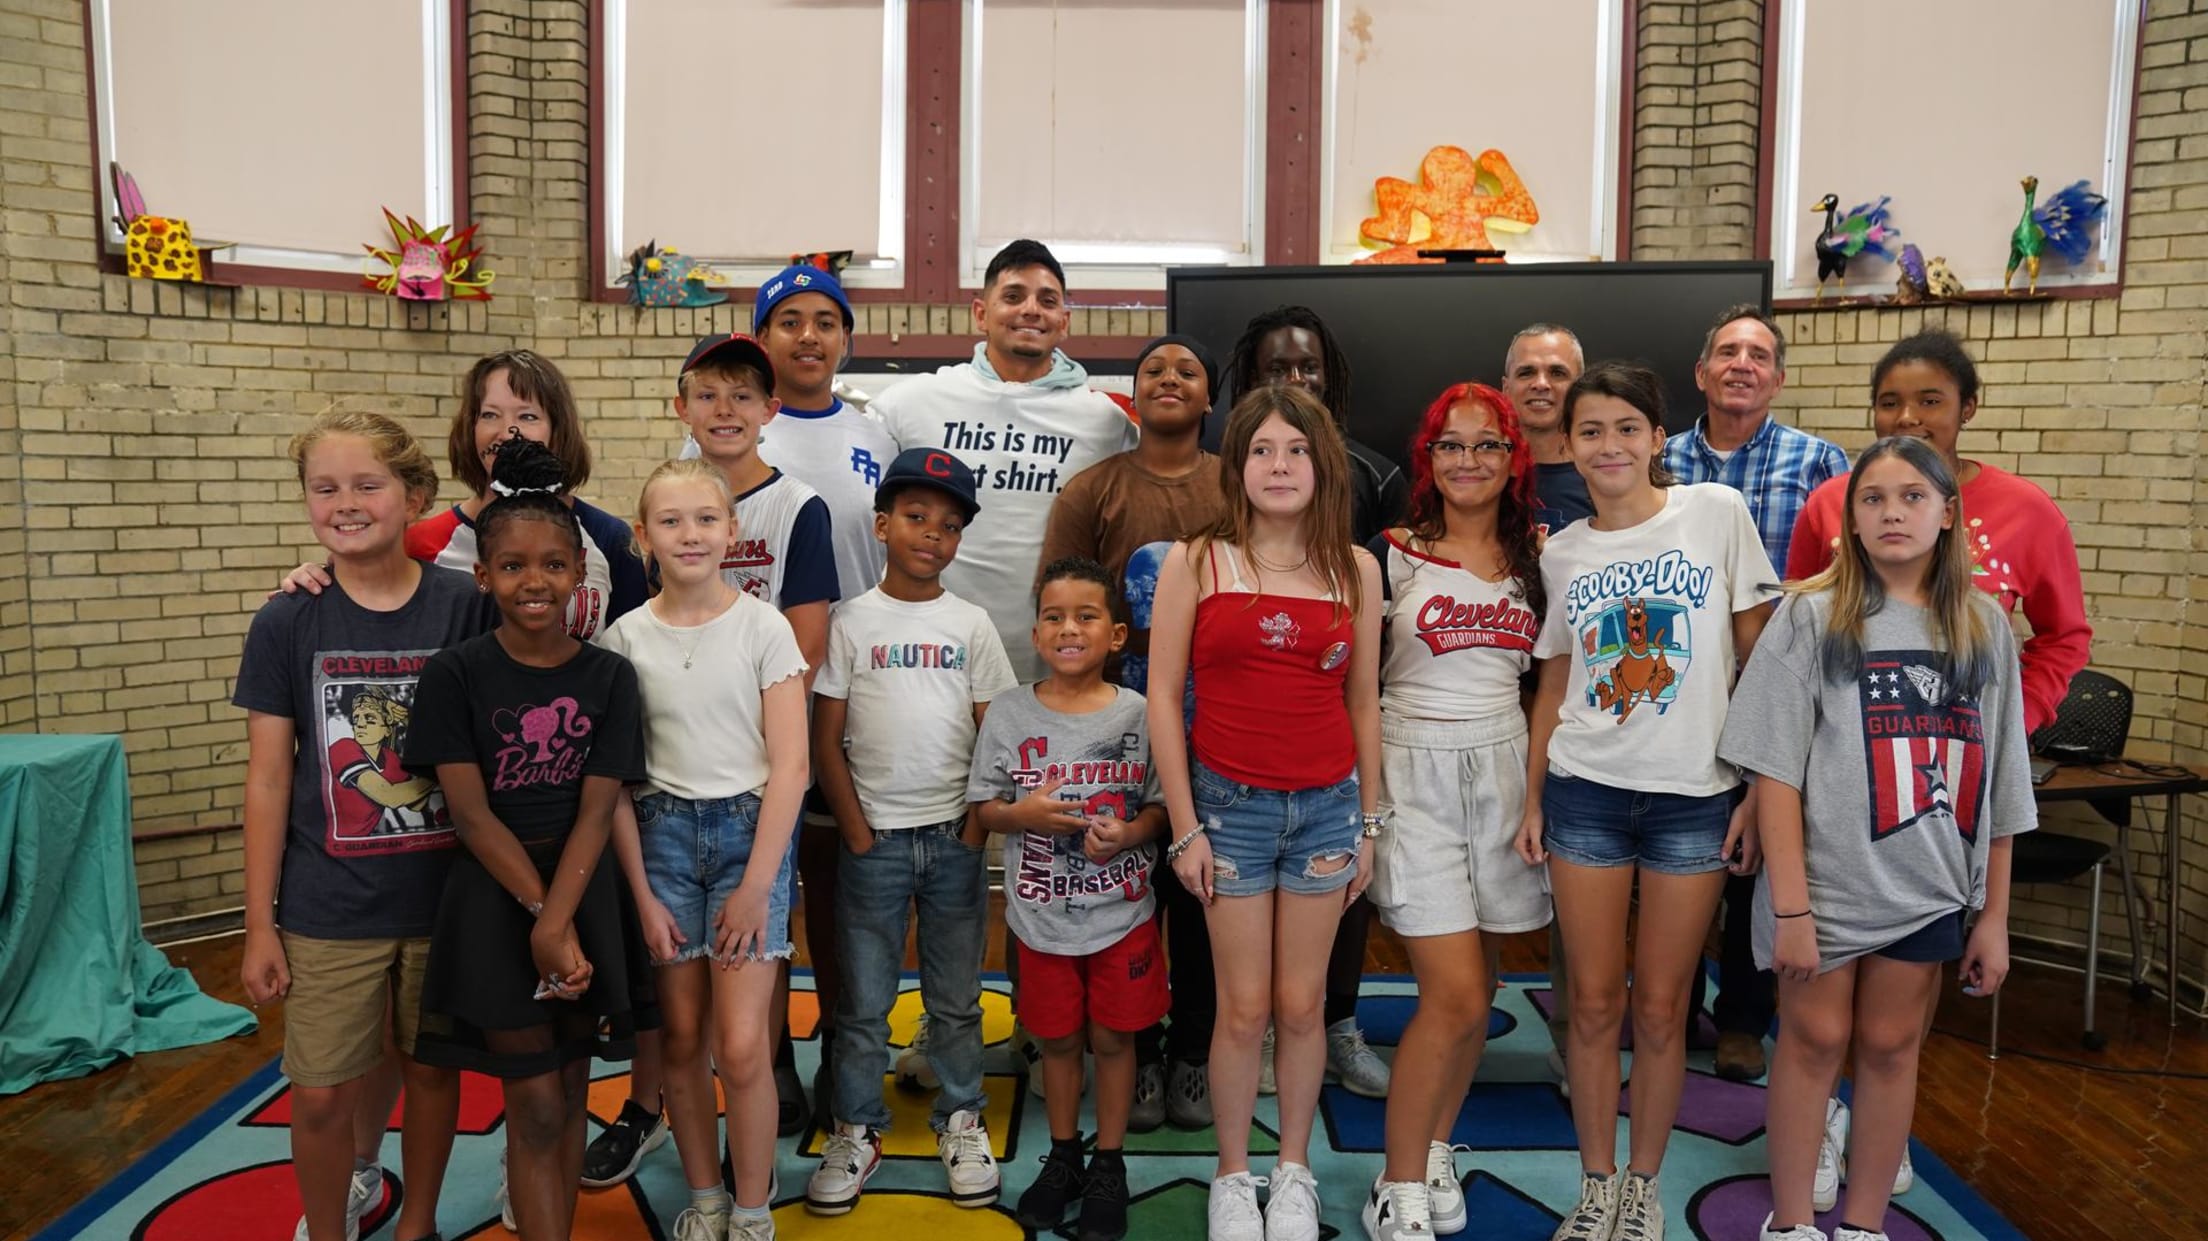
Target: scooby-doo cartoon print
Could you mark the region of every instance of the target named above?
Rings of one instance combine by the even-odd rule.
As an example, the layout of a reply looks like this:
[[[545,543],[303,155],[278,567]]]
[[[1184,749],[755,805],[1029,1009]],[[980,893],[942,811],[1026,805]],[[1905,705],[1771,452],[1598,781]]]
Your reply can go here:
[[[1621,726],[1640,706],[1653,706],[1661,716],[1676,696],[1676,687],[1691,661],[1689,622],[1685,609],[1664,600],[1630,597],[1618,601],[1583,619],[1581,649],[1588,668],[1588,704],[1613,714]]]

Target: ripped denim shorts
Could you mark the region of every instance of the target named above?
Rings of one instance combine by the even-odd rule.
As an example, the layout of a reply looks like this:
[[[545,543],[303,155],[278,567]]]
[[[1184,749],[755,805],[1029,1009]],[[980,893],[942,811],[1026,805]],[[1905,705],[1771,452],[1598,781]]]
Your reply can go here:
[[[1192,759],[1192,795],[1198,822],[1204,826],[1213,856],[1215,893],[1225,896],[1258,896],[1279,889],[1299,894],[1321,895],[1342,890],[1354,876],[1362,825],[1358,781],[1355,773],[1332,785],[1290,791],[1243,785]]]

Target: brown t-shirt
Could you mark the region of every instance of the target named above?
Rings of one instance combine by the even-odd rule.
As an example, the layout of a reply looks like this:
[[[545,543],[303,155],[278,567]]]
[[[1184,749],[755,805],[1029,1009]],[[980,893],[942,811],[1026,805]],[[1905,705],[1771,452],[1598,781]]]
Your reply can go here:
[[[1108,458],[1072,477],[1053,504],[1045,530],[1039,568],[1065,556],[1079,555],[1098,560],[1115,580],[1122,580],[1132,553],[1149,542],[1183,540],[1214,525],[1223,514],[1218,456],[1204,451],[1191,471],[1179,477],[1163,477],[1143,468],[1131,450]],[[1147,628],[1131,631],[1126,653],[1139,656],[1148,653]]]

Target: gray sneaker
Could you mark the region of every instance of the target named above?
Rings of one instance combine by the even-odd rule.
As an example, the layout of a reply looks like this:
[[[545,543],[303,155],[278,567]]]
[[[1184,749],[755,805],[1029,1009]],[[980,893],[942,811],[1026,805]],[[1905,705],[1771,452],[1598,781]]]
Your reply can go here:
[[[1367,1044],[1353,1016],[1327,1028],[1327,1072],[1352,1093],[1369,1098],[1385,1098],[1388,1093],[1391,1079],[1390,1067]]]
[[[1139,1064],[1134,1094],[1127,1121],[1128,1130],[1137,1133],[1150,1133],[1165,1124],[1167,1114],[1166,1093],[1166,1068],[1161,1062]]]
[[[1268,1022],[1261,1044],[1257,1093],[1262,1096],[1277,1094],[1277,1084],[1275,1070],[1275,1045],[1276,1037],[1274,1027]]]
[[[1196,1130],[1209,1127],[1213,1121],[1208,1089],[1208,1066],[1175,1061],[1170,1064],[1166,1094],[1167,1118],[1174,1127],[1187,1130]]]

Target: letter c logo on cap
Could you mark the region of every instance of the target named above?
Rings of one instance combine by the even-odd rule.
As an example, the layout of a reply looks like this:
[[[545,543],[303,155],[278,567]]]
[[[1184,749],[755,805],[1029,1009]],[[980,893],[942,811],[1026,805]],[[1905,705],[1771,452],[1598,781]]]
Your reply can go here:
[[[923,468],[931,477],[944,478],[952,477],[951,460],[948,454],[940,451],[931,451],[924,459]]]

